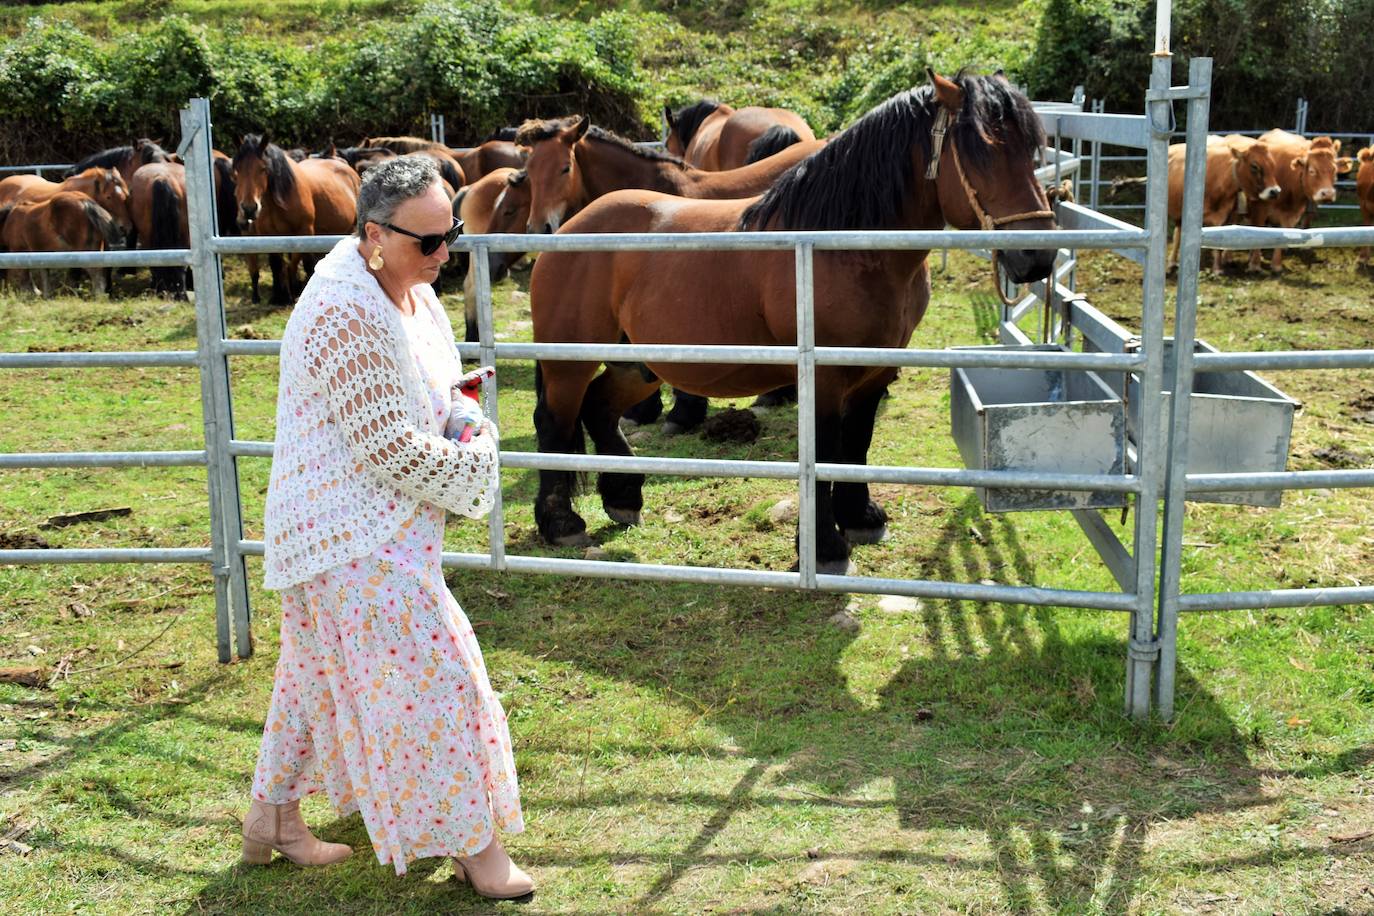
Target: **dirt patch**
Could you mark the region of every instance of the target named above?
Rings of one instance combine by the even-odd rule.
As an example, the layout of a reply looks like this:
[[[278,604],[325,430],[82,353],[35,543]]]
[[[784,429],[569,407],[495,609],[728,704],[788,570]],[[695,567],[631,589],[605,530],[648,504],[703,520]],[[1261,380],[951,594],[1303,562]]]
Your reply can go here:
[[[759,436],[761,428],[758,418],[752,411],[745,409],[732,408],[718,412],[708,418],[703,426],[703,436],[710,441],[749,443],[755,441]]]
[[[1370,466],[1372,460],[1370,455],[1349,450],[1339,446],[1314,449],[1311,456],[1329,467],[1342,469],[1357,468],[1364,468]]]
[[[0,550],[19,549],[51,549],[51,545],[41,537],[25,533],[18,533],[0,532]]]

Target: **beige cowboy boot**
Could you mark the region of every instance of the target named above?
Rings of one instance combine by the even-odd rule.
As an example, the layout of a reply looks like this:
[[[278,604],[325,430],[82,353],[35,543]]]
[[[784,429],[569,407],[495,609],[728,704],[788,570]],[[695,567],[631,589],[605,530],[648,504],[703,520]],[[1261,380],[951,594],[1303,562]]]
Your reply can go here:
[[[455,877],[461,881],[466,880],[479,895],[492,899],[512,899],[526,896],[534,891],[534,881],[512,861],[494,834],[492,842],[479,853],[468,857],[453,857]]]
[[[255,799],[244,821],[242,861],[247,864],[266,865],[271,861],[273,848],[280,852],[296,865],[315,866],[332,864],[348,858],[352,851],[348,845],[323,842],[312,835],[299,812],[299,800],[279,805],[271,805]]]

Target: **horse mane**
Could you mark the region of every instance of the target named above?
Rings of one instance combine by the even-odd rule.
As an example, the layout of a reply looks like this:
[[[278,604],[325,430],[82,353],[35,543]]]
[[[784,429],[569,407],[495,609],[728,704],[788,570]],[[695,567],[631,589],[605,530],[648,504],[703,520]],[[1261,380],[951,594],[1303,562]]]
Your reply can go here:
[[[489,136],[487,136],[483,142],[500,141],[505,141],[510,142],[514,141],[518,128],[511,126],[505,126],[493,130]]]
[[[133,151],[134,147],[130,144],[107,149],[84,158],[65,171],[62,177],[67,178],[81,173],[90,168],[108,168],[117,167],[121,161]]]
[[[140,164],[147,164],[153,162],[162,162],[171,161],[171,155],[155,141],[147,138],[139,138],[131,148],[138,154]]]
[[[668,163],[683,168],[689,167],[681,158],[656,147],[643,147],[622,136],[593,124],[588,129],[583,139],[590,139],[616,147],[645,160]],[[580,120],[580,114],[557,119],[525,121],[520,127],[514,142],[524,147],[557,135]]]
[[[264,142],[262,135],[256,134],[246,134],[240,148],[233,161],[235,169],[244,158],[255,155],[263,159],[268,175],[268,188],[274,198],[280,205],[285,206],[287,197],[296,187],[296,180],[291,161],[280,147],[270,142]]]
[[[673,131],[677,133],[684,146],[688,143],[706,118],[720,107],[721,103],[715,100],[706,99],[682,107],[673,113]]]
[[[783,174],[763,197],[747,208],[739,220],[740,229],[892,229],[900,226],[901,207],[915,179],[912,147],[920,147],[922,163],[931,156],[931,131],[939,103],[929,85],[902,92],[870,111],[824,147]],[[949,127],[949,141],[955,143],[965,168],[981,169],[989,165],[994,144],[1013,156],[1030,156],[1044,144],[1043,127],[1027,99],[1001,78],[967,75],[962,71],[953,78],[964,92],[964,107]]]

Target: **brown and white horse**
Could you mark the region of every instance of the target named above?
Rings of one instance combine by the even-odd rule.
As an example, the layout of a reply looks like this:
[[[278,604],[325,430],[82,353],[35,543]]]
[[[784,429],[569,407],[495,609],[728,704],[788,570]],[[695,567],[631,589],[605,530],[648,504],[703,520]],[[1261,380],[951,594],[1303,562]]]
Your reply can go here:
[[[232,162],[232,172],[239,209],[238,224],[243,234],[277,235],[347,234],[355,230],[357,198],[360,182],[358,175],[346,162],[335,158],[307,159],[298,163],[288,158],[282,149],[261,135],[247,134]],[[269,255],[273,278],[271,304],[290,305],[298,291],[292,288],[302,255],[291,255],[285,264],[280,254]],[[253,302],[259,301],[255,264],[250,260]],[[307,269],[312,268],[317,256],[307,258]]]
[[[751,159],[751,147],[772,130],[771,144],[788,131],[794,142],[804,142],[816,139],[813,131],[801,116],[787,109],[750,106],[739,109],[711,100],[703,100],[674,111],[666,104],[664,110],[669,130],[665,145],[669,152],[700,168],[715,171],[737,168],[757,159],[757,154]]]
[[[1045,141],[1039,120],[1026,98],[999,76],[946,79],[931,73],[932,85],[901,93],[870,112],[756,200],[693,201],[647,191],[622,191],[596,200],[563,227],[562,233],[792,230],[994,228],[1050,229],[1055,225],[1045,194],[1034,174],[1033,157]],[[534,338],[537,342],[794,345],[796,339],[795,266],[792,252],[615,252],[543,253],[535,264],[530,288]],[[786,366],[655,363],[601,363],[586,361],[542,361],[537,364],[535,425],[540,452],[581,452],[584,430],[600,454],[633,454],[617,424],[622,412],[663,382],[703,396],[738,397],[764,392],[795,381],[795,369]],[[927,251],[825,251],[814,254],[815,343],[822,346],[905,348],[930,301]],[[865,464],[880,396],[897,369],[824,366],[815,370],[817,461]],[[885,536],[886,514],[870,497],[866,483],[817,484],[818,562],[823,573],[848,571],[850,543],[871,543]],[[542,470],[534,514],[542,537],[553,544],[586,543],[585,522],[573,511],[574,474]],[[597,485],[604,508],[614,522],[636,524],[642,509],[642,474],[600,474]],[[1044,279],[1053,267],[1054,251],[1005,250],[1001,259],[1015,282]],[[934,141],[937,119],[949,119],[948,135]],[[936,177],[926,177],[935,149]]]

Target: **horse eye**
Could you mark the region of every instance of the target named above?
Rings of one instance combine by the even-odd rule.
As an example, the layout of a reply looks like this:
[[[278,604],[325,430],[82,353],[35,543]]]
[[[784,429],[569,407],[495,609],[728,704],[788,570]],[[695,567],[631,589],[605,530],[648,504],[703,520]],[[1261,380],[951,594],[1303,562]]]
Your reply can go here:
[[[566,174],[570,173],[571,169],[571,165],[570,164],[566,166],[561,170],[561,174]]]

